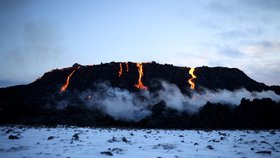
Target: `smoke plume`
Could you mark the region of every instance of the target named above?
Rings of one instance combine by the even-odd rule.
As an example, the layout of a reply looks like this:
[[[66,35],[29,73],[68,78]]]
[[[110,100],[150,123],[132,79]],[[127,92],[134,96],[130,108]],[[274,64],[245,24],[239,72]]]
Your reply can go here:
[[[127,90],[125,90],[118,88],[111,87],[108,83],[103,83],[98,85],[98,90],[93,92],[89,91],[82,93],[81,98],[83,98],[84,99],[87,106],[96,108],[102,111],[111,116],[116,120],[135,121],[139,121],[147,116],[151,114],[151,113],[148,109],[149,102],[147,101],[150,101],[147,96],[150,96],[140,92],[139,96],[134,95],[136,94],[131,93]],[[142,100],[140,96],[144,97],[142,98]]]
[[[137,122],[152,114],[151,108],[156,104],[162,101],[166,104],[166,107],[175,110],[179,112],[186,112],[190,114],[196,113],[199,109],[205,105],[208,101],[212,103],[221,103],[230,105],[235,106],[239,105],[242,98],[250,99],[251,100],[255,99],[270,98],[278,103],[280,100],[280,96],[271,91],[254,92],[250,92],[245,89],[241,89],[233,91],[223,90],[213,91],[206,89],[202,92],[198,93],[192,90],[190,96],[183,94],[178,87],[174,84],[169,83],[164,81],[161,81],[162,88],[156,92],[142,91],[133,93],[125,89],[122,89],[110,86],[110,84],[106,83],[102,83],[97,85],[97,90],[93,91],[89,90],[81,93],[80,97],[88,107],[92,108],[96,108],[102,111],[117,120],[132,122]]]

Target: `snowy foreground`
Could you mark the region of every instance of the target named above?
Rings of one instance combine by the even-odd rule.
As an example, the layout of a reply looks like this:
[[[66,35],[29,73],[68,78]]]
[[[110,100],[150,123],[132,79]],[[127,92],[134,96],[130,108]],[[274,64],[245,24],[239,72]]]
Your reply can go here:
[[[18,126],[12,127],[3,125],[0,129],[0,158],[6,158],[13,157],[17,158],[24,157],[63,157],[65,158],[102,157],[155,158],[162,157],[160,158],[171,157],[171,158],[210,157],[280,157],[280,130],[261,131],[247,130],[220,130],[209,131],[193,130],[173,130],[141,129],[89,128],[67,127],[48,128],[44,127],[32,127]]]

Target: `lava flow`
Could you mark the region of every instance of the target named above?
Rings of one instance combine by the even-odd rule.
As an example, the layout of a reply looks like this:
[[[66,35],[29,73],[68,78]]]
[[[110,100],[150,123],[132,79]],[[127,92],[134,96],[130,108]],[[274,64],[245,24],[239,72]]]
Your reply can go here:
[[[138,84],[134,85],[136,87],[139,89],[148,90],[148,89],[144,84],[143,86],[142,79],[144,73],[143,72],[143,67],[142,63],[136,63],[136,65],[138,69],[139,76],[138,80]]]
[[[193,79],[197,78],[194,74],[194,72],[195,68],[191,68],[189,71],[189,73],[192,77],[192,78],[188,80],[188,83],[192,86],[189,88],[194,90],[195,88],[195,82],[194,84]]]
[[[66,83],[62,86],[60,91],[61,93],[66,91],[67,88],[69,84],[70,80],[70,79],[75,72],[77,70],[82,66],[78,66],[80,67],[75,68],[70,74],[67,78]]]
[[[127,61],[126,64],[126,72],[129,72],[129,66]]]
[[[119,75],[117,76],[121,77],[122,73],[122,63],[120,63],[120,66]]]

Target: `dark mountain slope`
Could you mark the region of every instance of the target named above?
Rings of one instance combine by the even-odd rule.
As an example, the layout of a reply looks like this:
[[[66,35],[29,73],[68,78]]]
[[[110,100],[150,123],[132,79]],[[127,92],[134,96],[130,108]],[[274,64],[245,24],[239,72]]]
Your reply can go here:
[[[78,94],[87,91],[95,91],[99,83],[109,83],[111,87],[117,87],[121,89],[125,89],[132,93],[138,93],[139,89],[134,85],[139,84],[139,80],[146,86],[150,92],[156,92],[162,88],[159,81],[165,81],[176,85],[184,95],[191,95],[191,92],[196,91],[199,93],[207,89],[214,91],[220,89],[225,89],[231,91],[243,88],[249,91],[255,91],[272,90],[279,94],[279,86],[270,87],[262,83],[257,82],[250,78],[243,72],[236,68],[214,67],[199,67],[195,68],[194,74],[196,78],[192,80],[195,84],[195,89],[191,91],[189,82],[187,81],[193,77],[189,74],[190,67],[180,67],[167,64],[147,63],[142,64],[143,77],[139,79],[140,74],[140,70],[136,63],[118,63],[112,62],[106,64],[83,66],[75,63],[72,67],[61,69],[57,69],[46,73],[40,78],[30,84],[10,87],[0,89],[0,123],[46,124],[61,124],[84,125],[117,125],[149,127],[167,127],[178,128],[197,127],[201,128],[205,127],[210,128],[246,128],[247,126],[251,128],[262,128],[267,127],[265,123],[261,122],[264,118],[254,114],[262,112],[259,110],[255,110],[250,101],[243,105],[233,109],[228,106],[215,106],[209,103],[205,106],[195,115],[191,115],[187,113],[181,113],[172,109],[167,108],[165,102],[160,102],[156,105],[149,105],[153,114],[137,123],[124,122],[117,120],[97,109],[88,108]],[[262,109],[265,103],[269,104],[271,108],[261,115],[272,116],[279,111],[278,105],[269,99],[263,102],[254,101],[258,105],[258,109]],[[248,105],[250,110],[256,111],[252,116],[244,117],[244,111],[249,112],[248,108],[241,108]],[[67,106],[61,109],[56,106],[67,99]],[[279,127],[269,119],[268,127]],[[252,121],[258,120],[260,118],[261,124],[256,123],[252,125]],[[209,125],[207,119],[215,119]],[[246,119],[244,124],[241,123],[243,118]],[[61,91],[63,86],[65,86],[65,91]],[[67,80],[70,81],[66,87]],[[221,117],[225,119],[216,119]],[[177,120],[176,124],[172,123]]]

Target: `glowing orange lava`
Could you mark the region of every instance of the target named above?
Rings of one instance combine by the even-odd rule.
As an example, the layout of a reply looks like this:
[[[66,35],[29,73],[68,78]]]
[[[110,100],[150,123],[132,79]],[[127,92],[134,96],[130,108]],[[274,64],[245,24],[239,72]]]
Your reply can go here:
[[[122,73],[122,64],[120,62],[120,66],[119,75],[117,76],[121,77]]]
[[[194,84],[193,79],[197,78],[194,74],[195,68],[191,68],[189,71],[189,73],[192,77],[192,78],[188,80],[188,83],[192,86],[189,88],[194,90],[195,88],[195,82]]]
[[[138,80],[138,84],[134,85],[136,87],[139,89],[148,90],[148,89],[144,84],[143,86],[142,79],[143,75],[144,75],[143,71],[143,67],[142,63],[136,63],[136,65],[138,69],[139,76]]]
[[[69,84],[70,80],[70,79],[75,72],[77,70],[82,66],[78,66],[80,67],[75,68],[70,74],[67,78],[66,83],[62,86],[60,91],[61,93],[66,91],[67,88]]]
[[[127,61],[126,64],[126,72],[129,72],[129,66]]]

